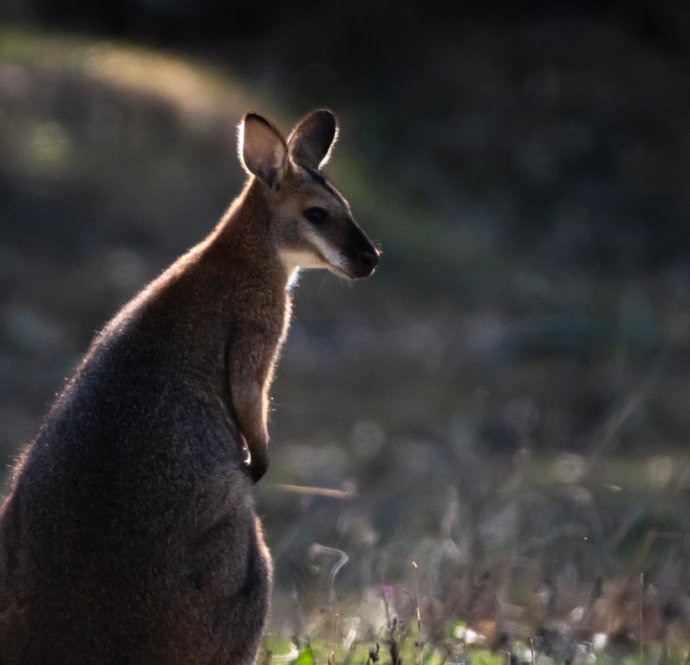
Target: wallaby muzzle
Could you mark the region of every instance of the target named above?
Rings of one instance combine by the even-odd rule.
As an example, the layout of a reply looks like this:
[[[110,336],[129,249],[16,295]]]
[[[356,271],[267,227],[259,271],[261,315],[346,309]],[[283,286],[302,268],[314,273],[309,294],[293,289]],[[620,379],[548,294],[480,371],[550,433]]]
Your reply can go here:
[[[347,263],[347,267],[345,271],[350,279],[356,279],[365,278],[371,275],[377,266],[379,261],[379,252],[359,226],[351,219],[348,231],[348,245],[344,252]]]

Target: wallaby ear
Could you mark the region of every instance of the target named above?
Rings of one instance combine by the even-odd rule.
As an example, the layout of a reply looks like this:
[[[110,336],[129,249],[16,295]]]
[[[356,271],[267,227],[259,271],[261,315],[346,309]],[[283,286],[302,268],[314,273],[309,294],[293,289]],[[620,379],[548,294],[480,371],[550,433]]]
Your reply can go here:
[[[330,152],[338,135],[338,126],[336,118],[330,110],[320,109],[309,114],[299,121],[288,138],[288,148],[291,159],[298,165],[313,169],[317,169],[329,160]]]
[[[240,125],[238,147],[240,159],[248,173],[255,175],[271,188],[285,175],[288,164],[288,151],[285,141],[277,129],[266,119],[256,113],[248,113]]]

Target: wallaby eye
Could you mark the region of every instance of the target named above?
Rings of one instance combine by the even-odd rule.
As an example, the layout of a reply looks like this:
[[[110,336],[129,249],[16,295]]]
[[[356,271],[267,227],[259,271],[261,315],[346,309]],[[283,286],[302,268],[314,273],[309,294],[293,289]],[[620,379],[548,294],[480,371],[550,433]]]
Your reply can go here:
[[[328,212],[323,208],[314,206],[309,208],[304,211],[304,215],[311,223],[316,224],[322,224],[327,221],[328,217]]]

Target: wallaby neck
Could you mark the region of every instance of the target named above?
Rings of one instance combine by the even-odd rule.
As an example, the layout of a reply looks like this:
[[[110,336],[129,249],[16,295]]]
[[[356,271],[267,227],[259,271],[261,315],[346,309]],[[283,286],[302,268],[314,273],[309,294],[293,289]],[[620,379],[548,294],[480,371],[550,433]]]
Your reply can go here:
[[[271,284],[276,288],[284,291],[290,281],[292,270],[286,266],[281,258],[272,234],[271,223],[271,214],[265,186],[255,178],[251,178],[241,193],[230,207],[208,240],[209,251],[220,251],[231,259],[235,265],[239,266],[264,284]]]
[[[290,317],[290,297],[287,291],[288,275],[271,236],[269,209],[260,183],[250,181],[209,236],[183,256],[125,307],[100,336],[98,346],[116,337],[118,330],[132,329],[148,331],[157,338],[162,330],[167,331],[171,345],[184,346],[184,354],[176,352],[178,369],[215,375],[219,356],[228,345],[236,343],[238,327],[243,319],[266,322],[274,329],[280,331],[286,327]],[[277,343],[281,335],[278,331],[275,335]]]

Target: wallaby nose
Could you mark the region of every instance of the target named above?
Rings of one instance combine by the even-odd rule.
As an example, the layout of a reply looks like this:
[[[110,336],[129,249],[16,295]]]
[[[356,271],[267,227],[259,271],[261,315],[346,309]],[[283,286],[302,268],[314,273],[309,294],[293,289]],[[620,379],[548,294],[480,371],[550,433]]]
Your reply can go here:
[[[348,258],[349,268],[347,272],[352,279],[363,278],[370,276],[378,264],[379,260],[379,251],[355,222],[350,219],[349,232],[349,251],[345,252]]]
[[[379,260],[379,256],[378,252],[374,249],[366,249],[361,252],[360,257],[360,261],[362,266],[366,269],[369,275],[375,269],[378,264]]]

